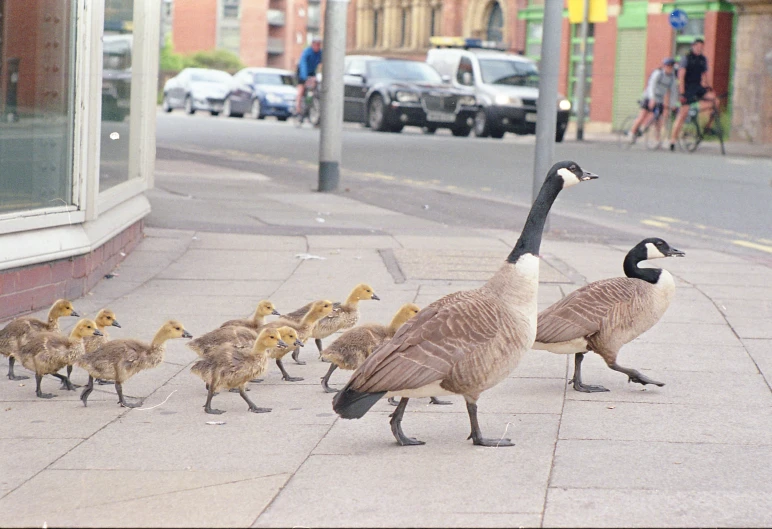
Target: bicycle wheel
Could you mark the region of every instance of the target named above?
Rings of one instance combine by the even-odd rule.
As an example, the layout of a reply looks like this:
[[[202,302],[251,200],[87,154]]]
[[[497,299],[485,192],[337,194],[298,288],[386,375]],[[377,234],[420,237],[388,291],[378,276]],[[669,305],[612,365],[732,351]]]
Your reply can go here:
[[[622,121],[617,130],[617,143],[620,148],[628,148],[632,145],[631,138],[629,133],[636,118],[635,114],[628,116]]]
[[[656,150],[661,148],[663,139],[665,133],[662,115],[660,117],[649,124],[644,131],[644,141],[645,145],[648,150]],[[659,134],[659,140],[657,137],[657,128],[658,124],[661,128]]]
[[[724,139],[724,132],[721,124],[720,115],[717,113],[714,120],[713,128],[717,136],[720,143],[721,154],[724,155],[726,154],[725,150]]]
[[[697,148],[702,139],[701,132],[698,124],[696,118],[690,118],[684,122],[683,126],[680,133],[679,141],[681,148],[689,152],[694,152]]]

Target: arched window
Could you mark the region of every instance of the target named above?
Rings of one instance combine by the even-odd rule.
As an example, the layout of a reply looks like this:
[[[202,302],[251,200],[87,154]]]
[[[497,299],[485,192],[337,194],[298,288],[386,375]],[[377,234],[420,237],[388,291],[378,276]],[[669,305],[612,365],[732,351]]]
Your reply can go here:
[[[494,1],[490,8],[487,24],[486,35],[486,40],[499,42],[503,41],[504,13],[498,1]]]

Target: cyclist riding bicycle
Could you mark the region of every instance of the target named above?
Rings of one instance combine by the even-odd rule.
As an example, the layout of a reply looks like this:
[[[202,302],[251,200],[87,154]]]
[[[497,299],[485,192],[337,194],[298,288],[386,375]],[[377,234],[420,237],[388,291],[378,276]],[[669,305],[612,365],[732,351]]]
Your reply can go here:
[[[303,98],[305,94],[306,86],[306,82],[309,77],[315,77],[317,68],[322,61],[321,38],[314,37],[310,46],[305,49],[302,53],[298,63],[297,72],[298,81],[295,111],[296,117],[301,110]]]
[[[697,101],[705,101],[717,105],[718,100],[707,82],[708,61],[703,54],[704,40],[697,37],[691,47],[691,51],[682,58],[678,72],[680,100],[681,106],[673,126],[670,143],[670,150],[674,151],[676,141],[689,111],[691,104]],[[705,127],[705,132],[711,133],[712,115]]]
[[[646,88],[643,93],[639,114],[632,126],[630,133],[630,143],[635,143],[641,127],[652,114],[655,121],[657,142],[660,141],[662,122],[659,118],[665,110],[675,106],[678,99],[678,86],[675,71],[675,60],[668,57],[663,60],[662,67],[654,70],[649,78]]]

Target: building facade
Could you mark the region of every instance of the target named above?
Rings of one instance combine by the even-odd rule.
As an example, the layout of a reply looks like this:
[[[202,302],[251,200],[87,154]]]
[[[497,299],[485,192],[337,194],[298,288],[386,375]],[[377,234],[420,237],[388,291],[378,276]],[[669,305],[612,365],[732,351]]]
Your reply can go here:
[[[173,48],[175,52],[184,54],[217,49],[226,49],[236,54],[246,66],[268,66],[294,70],[299,56],[314,36],[320,35],[322,19],[322,0],[167,0]]]
[[[607,21],[589,24],[586,105],[591,124],[602,130],[610,130],[635,110],[648,76],[668,56],[678,57],[687,52],[692,41],[699,36],[705,40],[705,54],[710,64],[709,81],[720,95],[730,93],[733,64],[735,5],[743,2],[692,0],[607,0]],[[349,52],[409,57],[423,60],[429,45],[429,38],[435,35],[473,37],[502,42],[509,51],[521,53],[539,62],[543,27],[544,2],[553,0],[352,0],[353,6],[349,18]],[[566,0],[563,18],[559,90],[571,99],[575,109],[576,75],[581,47],[579,24],[570,24]],[[677,31],[670,26],[669,15],[675,9],[681,9],[689,15],[686,27]],[[757,34],[772,35],[772,24],[766,19],[756,18]],[[770,6],[770,0],[747,0],[748,4]],[[743,71],[738,64],[738,75]]]
[[[87,0],[0,0],[0,249],[0,319],[47,306],[58,297],[80,297],[116,265],[141,238],[142,220],[151,209],[143,192],[152,186],[155,148],[156,83],[158,66],[161,0],[109,0],[100,3]]]

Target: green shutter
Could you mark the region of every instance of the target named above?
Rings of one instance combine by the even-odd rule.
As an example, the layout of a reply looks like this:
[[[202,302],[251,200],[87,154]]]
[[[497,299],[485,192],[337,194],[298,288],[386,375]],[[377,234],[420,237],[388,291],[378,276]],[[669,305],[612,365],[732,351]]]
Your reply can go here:
[[[612,119],[614,130],[619,126],[626,116],[637,112],[638,107],[637,103],[644,89],[647,79],[645,69],[645,54],[641,51],[646,49],[646,29],[619,29],[617,39],[617,48]]]

